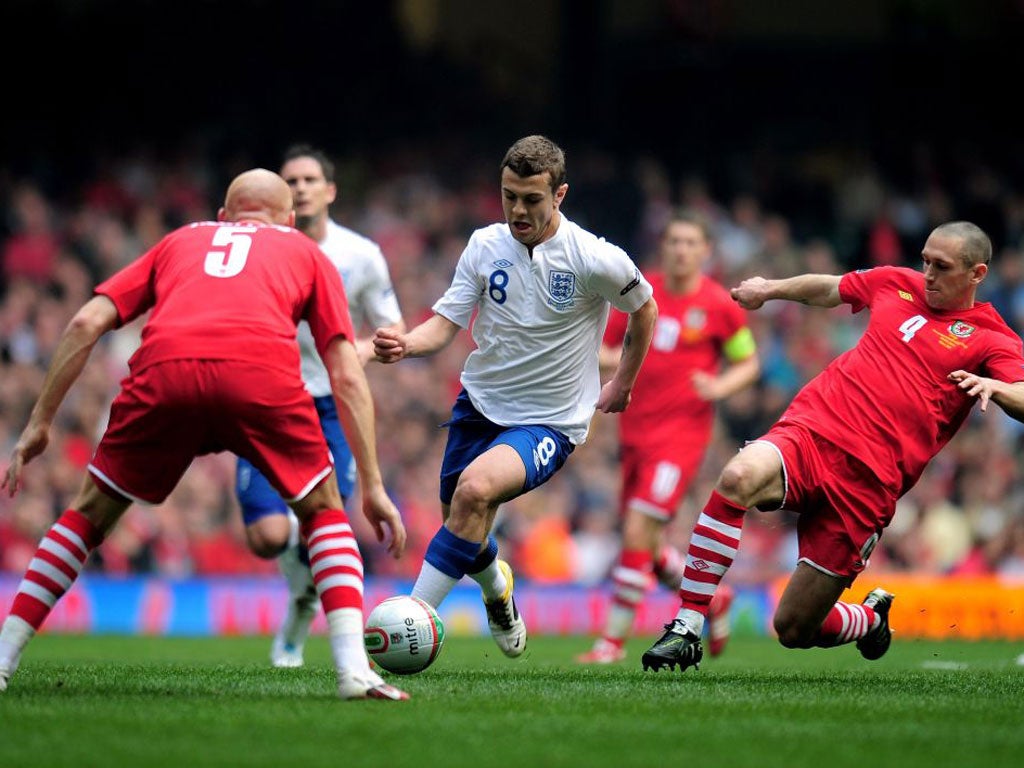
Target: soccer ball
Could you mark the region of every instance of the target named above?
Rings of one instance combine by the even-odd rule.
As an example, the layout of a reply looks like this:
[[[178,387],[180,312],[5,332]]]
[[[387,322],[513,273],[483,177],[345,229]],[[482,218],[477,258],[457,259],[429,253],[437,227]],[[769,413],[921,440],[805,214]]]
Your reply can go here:
[[[434,608],[422,600],[411,596],[394,596],[384,600],[369,614],[364,632],[364,645],[371,659],[384,670],[397,674],[414,674],[425,670],[437,657],[444,641],[445,631],[443,623]]]

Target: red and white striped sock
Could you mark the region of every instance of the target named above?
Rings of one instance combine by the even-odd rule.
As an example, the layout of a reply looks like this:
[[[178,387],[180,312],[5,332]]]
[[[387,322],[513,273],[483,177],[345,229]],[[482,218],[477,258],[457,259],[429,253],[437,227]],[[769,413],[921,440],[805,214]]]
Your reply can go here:
[[[56,603],[72,586],[93,549],[101,543],[103,536],[87,517],[77,511],[69,509],[58,519],[44,536],[20,583],[9,613],[0,631],[0,664],[12,673],[17,666],[22,650],[43,623]]]
[[[29,624],[34,630],[38,630],[53,607],[72,585],[78,576],[88,556],[102,542],[102,535],[88,519],[78,511],[69,509],[56,521],[40,542],[39,547],[29,564],[13,601],[10,615],[19,617]]]
[[[612,571],[613,589],[612,598],[603,636],[605,640],[620,647],[632,628],[637,610],[651,585],[652,559],[650,553],[645,550],[623,550],[620,556],[619,565]]]
[[[341,509],[321,511],[311,514],[302,523],[302,533],[308,545],[311,573],[327,619],[329,638],[336,669],[362,669],[368,667],[363,641],[363,563],[358,546],[346,513]]]
[[[683,576],[679,590],[682,610],[690,610],[706,617],[712,595],[736,557],[740,541],[746,509],[732,502],[717,492],[713,491],[693,530],[687,552]]]
[[[864,637],[876,624],[877,616],[875,611],[870,607],[860,604],[852,604],[837,602],[832,608],[822,624],[814,644],[819,647],[832,647],[853,642]]]

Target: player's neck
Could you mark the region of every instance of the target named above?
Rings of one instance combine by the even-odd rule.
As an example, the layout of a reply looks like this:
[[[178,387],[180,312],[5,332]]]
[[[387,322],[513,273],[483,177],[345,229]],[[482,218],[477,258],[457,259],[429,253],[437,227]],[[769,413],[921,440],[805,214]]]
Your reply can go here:
[[[300,228],[305,234],[316,242],[321,243],[326,239],[328,218],[327,215],[314,217],[303,224]]]
[[[701,273],[697,272],[684,277],[673,276],[668,274],[664,274],[663,286],[668,293],[676,295],[686,295],[694,293],[698,289],[701,279]]]

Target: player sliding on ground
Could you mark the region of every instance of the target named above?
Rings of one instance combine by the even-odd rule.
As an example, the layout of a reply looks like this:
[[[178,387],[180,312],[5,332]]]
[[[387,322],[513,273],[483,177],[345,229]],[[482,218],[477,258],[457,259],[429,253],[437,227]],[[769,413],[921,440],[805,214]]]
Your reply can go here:
[[[872,661],[884,655],[890,646],[889,612],[895,596],[881,588],[872,589],[861,605],[836,602],[867,565],[868,557],[894,514],[897,500],[915,485],[926,465],[954,435],[978,401],[983,412],[992,401],[1019,422],[1024,420],[1024,363],[1021,340],[989,303],[975,303],[976,291],[988,272],[993,248],[988,236],[973,223],[952,221],[933,229],[922,250],[923,272],[897,267],[880,267],[839,276],[809,274],[776,281],[754,276],[730,291],[742,307],[755,310],[771,299],[785,299],[823,308],[849,304],[854,312],[869,308],[872,315],[862,339],[803,388],[768,433],[751,442],[727,463],[693,530],[680,587],[681,608],[660,639],[641,657],[644,670],[696,666],[703,656],[700,636],[710,600],[736,555],[747,510],[784,508],[798,513],[799,560],[776,609],[773,625],[781,644],[789,648],[829,647],[855,642],[862,656]]]

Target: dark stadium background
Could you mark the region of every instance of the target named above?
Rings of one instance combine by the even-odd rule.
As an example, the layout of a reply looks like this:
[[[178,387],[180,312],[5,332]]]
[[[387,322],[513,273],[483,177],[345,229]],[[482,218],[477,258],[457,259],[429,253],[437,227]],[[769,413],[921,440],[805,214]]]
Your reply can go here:
[[[436,142],[436,148],[479,147],[493,156],[520,134],[543,130],[571,148],[591,143],[616,152],[649,151],[674,166],[698,167],[723,184],[744,184],[743,166],[768,149],[777,154],[822,144],[870,147],[896,170],[914,145],[926,141],[954,153],[998,151],[998,163],[1021,163],[1017,118],[1023,2],[1011,0],[972,3],[949,0],[780,0],[564,0],[500,3],[465,0],[416,0],[377,2],[246,0],[5,0],[0,11],[4,112],[0,166],[12,172],[33,168],[57,180],[86,172],[107,153],[147,141],[169,153],[186,142],[201,142],[216,160],[243,155],[268,163],[298,132],[341,152],[399,150],[404,143]],[[815,201],[813,190],[791,190],[793,207]]]

